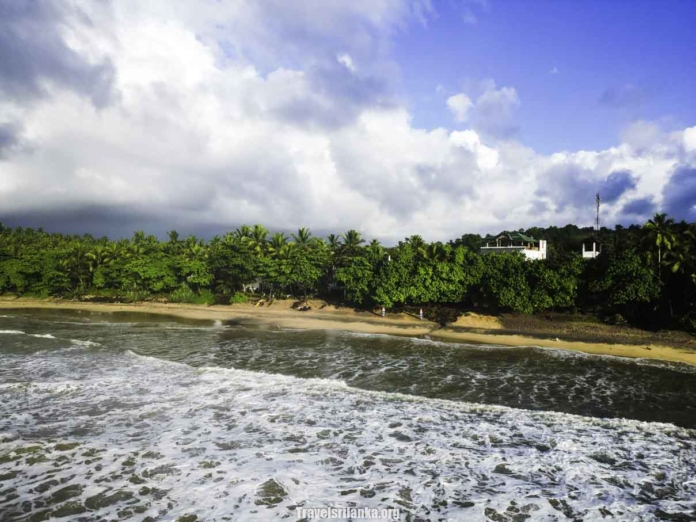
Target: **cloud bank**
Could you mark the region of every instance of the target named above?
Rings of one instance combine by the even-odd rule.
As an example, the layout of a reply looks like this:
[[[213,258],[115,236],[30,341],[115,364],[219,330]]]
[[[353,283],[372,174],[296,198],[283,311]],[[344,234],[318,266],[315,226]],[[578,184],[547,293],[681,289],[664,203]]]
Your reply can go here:
[[[415,129],[406,103],[396,95],[400,67],[391,59],[390,42],[396,32],[427,22],[435,14],[429,1],[392,0],[312,3],[273,1],[196,2],[189,0],[41,2],[25,4],[0,0],[0,117],[0,222],[51,229],[128,235],[138,227],[161,233],[169,228],[208,234],[259,221],[277,230],[308,226],[317,232],[355,229],[388,242],[417,232],[429,240],[447,239],[472,231],[481,232],[572,222],[591,225],[595,192],[603,193],[603,223],[640,221],[659,208],[693,220],[695,199],[696,127],[669,133],[643,121],[628,129],[619,145],[605,150],[539,154],[517,141],[516,111],[523,101],[514,87],[487,82],[476,96],[458,92],[445,102],[461,128]]]

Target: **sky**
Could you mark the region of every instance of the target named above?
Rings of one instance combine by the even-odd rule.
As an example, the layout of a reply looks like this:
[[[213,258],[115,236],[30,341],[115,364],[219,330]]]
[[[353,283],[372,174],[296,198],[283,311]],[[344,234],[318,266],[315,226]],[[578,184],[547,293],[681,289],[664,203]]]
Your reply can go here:
[[[657,212],[696,222],[696,1],[449,0],[56,0],[32,1],[0,0],[0,221],[6,225],[41,227],[50,231],[127,237],[139,229],[160,235],[171,229],[209,237],[246,224],[261,223],[273,230],[290,231],[306,225],[317,235],[354,229],[388,243],[416,233],[431,241],[533,226],[593,225],[595,193],[601,193],[603,225],[641,223]]]

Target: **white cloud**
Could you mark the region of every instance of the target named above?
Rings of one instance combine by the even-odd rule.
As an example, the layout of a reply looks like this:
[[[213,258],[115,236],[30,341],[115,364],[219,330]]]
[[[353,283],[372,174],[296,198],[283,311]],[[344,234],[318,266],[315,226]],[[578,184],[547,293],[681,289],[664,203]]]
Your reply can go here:
[[[344,53],[337,56],[337,61],[342,64],[349,70],[352,72],[356,72],[356,68],[350,55]]]
[[[473,106],[473,102],[465,93],[461,93],[451,96],[447,100],[447,106],[453,114],[456,121],[459,122],[464,122],[468,120],[469,113]]]
[[[352,227],[389,242],[417,232],[430,240],[452,238],[466,231],[493,231],[541,224],[592,223],[591,206],[569,192],[578,187],[592,193],[614,171],[630,171],[637,180],[635,188],[604,207],[604,223],[622,219],[621,210],[629,198],[655,197],[658,203],[675,165],[696,161],[696,128],[671,134],[645,123],[628,130],[621,145],[606,150],[540,155],[510,138],[519,98],[515,88],[487,82],[473,99],[461,92],[446,100],[457,120],[470,122],[472,128],[453,131],[442,128],[427,131],[413,127],[408,110],[390,98],[381,83],[389,62],[372,46],[402,26],[413,13],[402,1],[354,2],[330,9],[329,3],[318,4],[315,21],[294,2],[272,4],[283,11],[283,28],[273,32],[257,3],[153,2],[118,2],[109,13],[86,1],[85,8],[98,27],[73,34],[76,49],[110,61],[115,69],[113,102],[97,109],[89,96],[61,85],[50,85],[50,96],[39,104],[0,100],[0,122],[22,121],[22,126],[5,125],[6,143],[23,145],[5,148],[0,165],[0,219],[45,216],[42,225],[60,227],[68,214],[87,226],[90,220],[119,231],[152,226],[201,230],[257,222],[284,229],[307,225],[316,230],[342,231]],[[330,53],[325,61],[313,46],[292,40],[288,54],[278,40],[305,25]],[[555,191],[544,190],[562,181],[566,182]],[[356,56],[361,70],[350,70]]]
[[[550,69],[548,73],[554,75],[559,74],[559,69],[555,66]]]
[[[696,126],[687,129],[684,131],[683,138],[684,147],[687,152],[696,152]]]
[[[447,105],[458,123],[470,121],[474,128],[490,138],[510,138],[516,131],[515,112],[521,103],[514,87],[503,87],[498,89],[494,81],[489,79],[482,82],[478,87],[481,92],[474,102],[466,93],[460,93],[450,96],[447,100]]]

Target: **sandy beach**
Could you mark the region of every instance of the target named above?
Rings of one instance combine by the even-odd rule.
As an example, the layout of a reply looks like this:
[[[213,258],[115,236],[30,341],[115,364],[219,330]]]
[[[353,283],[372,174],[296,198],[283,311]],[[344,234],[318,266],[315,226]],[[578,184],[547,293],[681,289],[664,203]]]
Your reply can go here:
[[[0,298],[0,309],[7,310],[53,309],[58,310],[77,310],[102,313],[140,313],[204,321],[219,321],[282,328],[334,330],[341,330],[364,333],[425,337],[436,340],[467,343],[500,345],[514,347],[531,346],[621,357],[655,359],[696,365],[696,350],[681,346],[672,346],[658,342],[641,343],[613,343],[580,341],[571,339],[551,338],[526,332],[510,332],[497,317],[468,314],[461,317],[456,322],[444,327],[432,322],[405,313],[389,314],[385,317],[366,311],[358,311],[348,308],[338,308],[319,301],[311,301],[312,310],[302,312],[293,309],[291,301],[277,301],[270,306],[266,305],[256,306],[249,304],[207,306],[201,305],[144,302],[133,304],[114,304],[53,300],[42,300],[18,298]]]

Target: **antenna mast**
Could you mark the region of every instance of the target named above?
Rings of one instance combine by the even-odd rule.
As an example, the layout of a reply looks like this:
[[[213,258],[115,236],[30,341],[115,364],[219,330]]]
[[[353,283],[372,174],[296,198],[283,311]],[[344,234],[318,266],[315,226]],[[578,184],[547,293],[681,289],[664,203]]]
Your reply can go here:
[[[597,192],[595,200],[596,204],[596,231],[599,232],[600,228],[600,208],[601,200],[599,192],[598,194]]]

